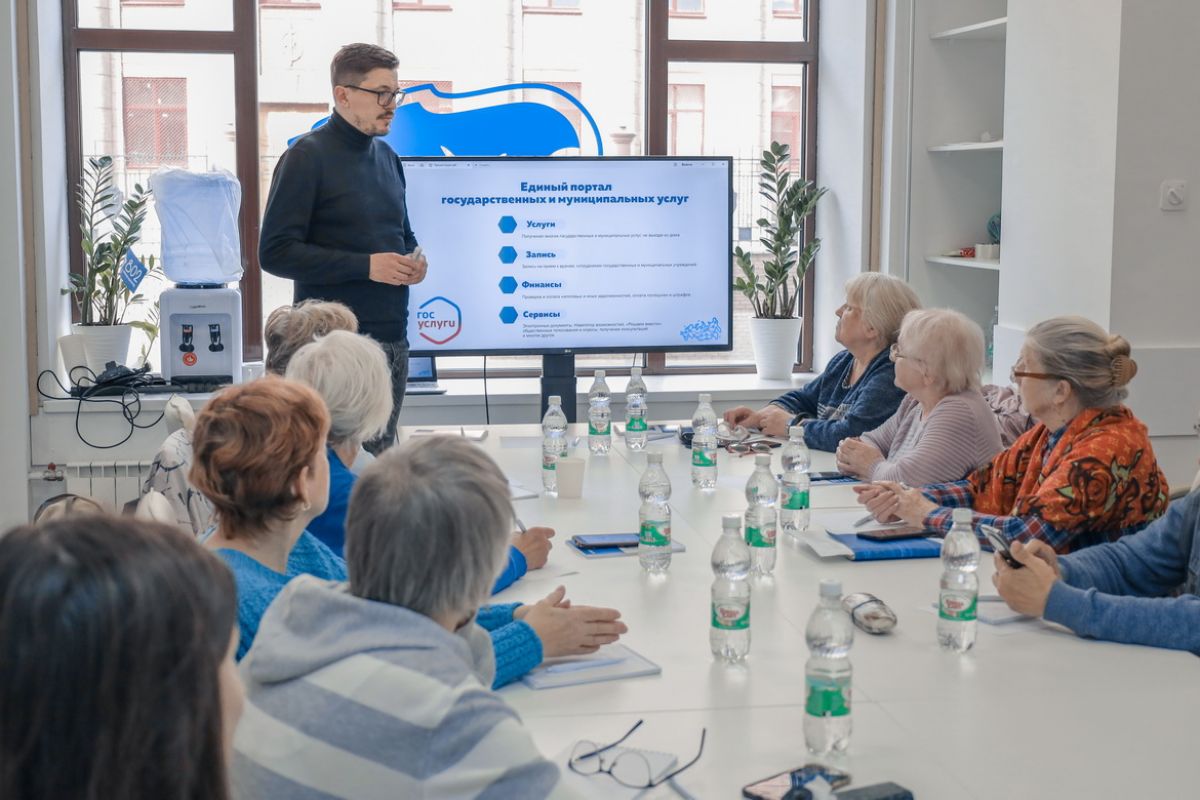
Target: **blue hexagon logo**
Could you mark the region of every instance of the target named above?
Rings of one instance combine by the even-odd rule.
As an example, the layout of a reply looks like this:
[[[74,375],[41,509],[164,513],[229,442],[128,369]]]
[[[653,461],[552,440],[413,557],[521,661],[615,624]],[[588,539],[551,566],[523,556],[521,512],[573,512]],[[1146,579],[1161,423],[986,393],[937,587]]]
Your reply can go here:
[[[516,321],[518,314],[515,308],[509,306],[503,308],[500,313],[499,316],[501,320],[504,324],[512,324]]]
[[[421,304],[416,312],[418,333],[421,337],[434,344],[439,345],[445,344],[459,335],[462,329],[462,315],[460,307],[452,301],[442,296],[436,296]]]
[[[499,257],[502,263],[506,264],[510,264],[514,263],[517,257],[517,252],[512,246],[503,246],[499,252]]]
[[[513,294],[518,286],[516,279],[511,276],[504,276],[499,283],[499,287],[502,292],[506,294]]]
[[[499,228],[502,233],[509,234],[513,233],[517,226],[515,218],[511,216],[503,216],[499,221]]]

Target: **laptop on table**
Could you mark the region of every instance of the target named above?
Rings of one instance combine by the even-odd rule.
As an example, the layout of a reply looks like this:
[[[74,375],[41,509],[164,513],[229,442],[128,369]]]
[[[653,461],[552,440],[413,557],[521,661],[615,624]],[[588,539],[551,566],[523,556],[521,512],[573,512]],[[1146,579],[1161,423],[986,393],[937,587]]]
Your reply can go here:
[[[437,383],[436,363],[434,357],[420,357],[414,356],[409,358],[409,370],[406,385],[406,395],[420,395],[443,394],[447,391]]]

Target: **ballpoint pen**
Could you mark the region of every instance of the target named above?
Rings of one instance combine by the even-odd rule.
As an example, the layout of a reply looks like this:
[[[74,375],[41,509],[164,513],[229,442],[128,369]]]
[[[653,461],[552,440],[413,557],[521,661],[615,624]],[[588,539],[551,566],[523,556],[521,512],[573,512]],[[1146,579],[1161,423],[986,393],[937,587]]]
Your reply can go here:
[[[853,527],[857,528],[867,524],[874,520],[874,516],[871,514],[867,514],[855,522],[854,521]]]
[[[516,525],[522,534],[528,533],[527,530],[521,519],[518,517],[514,516],[514,520]]]

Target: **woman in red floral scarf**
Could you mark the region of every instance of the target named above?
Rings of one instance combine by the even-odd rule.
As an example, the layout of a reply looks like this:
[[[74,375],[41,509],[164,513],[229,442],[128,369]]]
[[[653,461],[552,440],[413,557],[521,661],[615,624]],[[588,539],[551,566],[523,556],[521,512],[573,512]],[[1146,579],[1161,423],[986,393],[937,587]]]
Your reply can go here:
[[[1018,386],[1023,404],[1038,424],[965,480],[915,489],[887,481],[856,488],[860,500],[879,519],[898,519],[944,533],[950,529],[953,506],[974,509],[974,525],[989,524],[999,528],[1010,541],[1044,540],[1062,554],[1138,531],[1167,510],[1169,488],[1152,450],[1146,427],[1122,403],[1137,369],[1126,340],[1081,317],[1067,316],[1043,321],[1030,330],[1010,377]]]

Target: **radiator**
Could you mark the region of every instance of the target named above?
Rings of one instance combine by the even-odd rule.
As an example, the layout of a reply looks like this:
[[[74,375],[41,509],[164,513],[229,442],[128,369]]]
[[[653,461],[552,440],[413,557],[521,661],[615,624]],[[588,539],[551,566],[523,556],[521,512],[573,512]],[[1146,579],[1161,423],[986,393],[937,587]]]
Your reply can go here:
[[[35,473],[30,477],[40,477],[44,483],[41,494],[48,492],[48,496],[61,493],[76,494],[94,499],[107,508],[120,511],[126,503],[137,500],[140,496],[141,488],[150,470],[151,461],[93,461],[56,465],[54,472]]]

